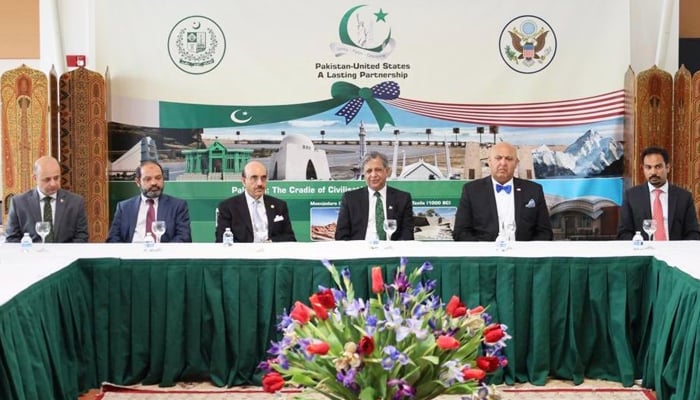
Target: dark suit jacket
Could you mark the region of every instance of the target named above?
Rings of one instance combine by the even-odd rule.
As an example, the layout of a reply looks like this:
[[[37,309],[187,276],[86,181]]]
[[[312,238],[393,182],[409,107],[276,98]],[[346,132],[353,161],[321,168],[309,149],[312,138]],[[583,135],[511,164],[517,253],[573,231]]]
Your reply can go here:
[[[668,228],[667,237],[671,240],[700,240],[700,233],[694,204],[691,193],[677,186],[669,184],[668,195]],[[640,231],[644,237],[648,239],[642,228],[642,220],[652,218],[649,185],[645,183],[626,190],[620,212],[617,238],[623,240],[631,240],[636,230]]]
[[[189,212],[187,202],[183,200],[162,193],[158,200],[156,220],[163,220],[166,224],[166,231],[161,238],[161,242],[165,243],[170,242],[192,242]],[[106,241],[116,243],[129,243],[133,241],[133,237],[136,226],[141,199],[140,194],[131,198],[121,201],[117,205],[111,227]]]
[[[335,235],[335,240],[365,240],[369,214],[369,191],[368,186],[345,192],[342,197]],[[414,223],[412,205],[412,199],[410,193],[387,186],[386,195],[386,219],[397,219],[397,229],[393,234],[390,240],[414,240]]]
[[[492,179],[489,175],[488,177],[465,183],[455,218],[455,225],[453,231],[453,238],[457,241],[495,241],[499,231],[499,220]],[[515,240],[520,241],[553,240],[553,233],[542,186],[534,182],[517,178],[513,178],[514,214],[516,229]]]
[[[224,200],[218,206],[217,227],[216,225],[215,238],[216,242],[222,242],[222,235],[226,228],[231,228],[235,242],[254,242],[254,233],[248,205],[246,201],[245,193]],[[264,194],[263,199],[267,217],[268,227],[268,239],[273,242],[296,241],[295,235],[292,228],[287,206],[285,201]]]
[[[54,216],[54,242],[58,243],[75,242],[88,242],[88,230],[84,199],[78,195],[60,188],[56,196]],[[28,232],[35,242],[42,240],[35,230],[35,223],[42,220],[39,196],[35,188],[22,194],[12,197],[6,229],[6,238],[8,242],[20,242],[24,232]]]

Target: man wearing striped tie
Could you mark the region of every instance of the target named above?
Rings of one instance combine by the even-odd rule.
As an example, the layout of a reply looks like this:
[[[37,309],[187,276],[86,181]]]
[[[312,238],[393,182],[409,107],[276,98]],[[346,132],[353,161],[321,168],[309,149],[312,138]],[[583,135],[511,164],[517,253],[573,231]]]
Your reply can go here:
[[[396,220],[396,229],[388,240],[414,240],[414,224],[412,205],[412,199],[410,193],[393,188],[386,185],[387,178],[391,171],[387,157],[382,153],[373,151],[366,154],[362,162],[362,171],[367,186],[346,192],[343,194],[336,226],[335,240],[363,240],[375,237],[383,240],[387,238],[383,226],[384,220],[390,219]]]
[[[51,222],[51,230],[45,240],[50,243],[88,242],[88,229],[84,198],[61,187],[61,172],[59,163],[54,157],[44,156],[35,161],[33,169],[33,178],[37,186],[24,193],[12,197],[6,230],[6,241],[11,242],[19,242],[25,232],[29,233],[33,241],[37,242],[42,241],[34,228],[37,221]]]
[[[656,221],[657,228],[654,234],[654,240],[700,240],[700,233],[695,206],[691,193],[684,189],[668,182],[667,177],[671,167],[667,150],[657,147],[648,147],[641,154],[643,171],[647,182],[633,187],[627,190],[624,195],[623,203],[621,207],[617,238],[621,240],[631,240],[636,231],[641,231],[647,241],[648,239],[642,228],[643,220],[652,219]]]

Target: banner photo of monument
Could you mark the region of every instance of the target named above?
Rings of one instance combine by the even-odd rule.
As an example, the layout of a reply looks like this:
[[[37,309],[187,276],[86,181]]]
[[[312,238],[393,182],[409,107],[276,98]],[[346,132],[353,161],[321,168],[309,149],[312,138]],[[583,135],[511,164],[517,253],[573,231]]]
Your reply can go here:
[[[416,1],[363,3],[310,1],[302,5],[270,1],[230,4],[206,0],[196,6],[176,0],[169,8],[129,0],[135,7],[114,6],[105,1],[96,4],[98,58],[110,72],[110,205],[136,191],[132,182],[133,170],[143,158],[156,158],[168,169],[166,191],[187,198],[192,212],[194,241],[213,241],[215,205],[241,189],[240,174],[247,160],[257,159],[268,165],[268,194],[287,200],[298,240],[332,240],[334,217],[343,191],[363,185],[360,160],[369,150],[386,153],[392,169],[389,185],[411,189],[418,240],[450,240],[452,221],[463,183],[489,175],[488,154],[491,145],[505,140],[517,146],[520,163],[516,176],[539,181],[544,187],[557,239],[614,238],[622,189],[624,94],[624,73],[629,63],[629,5],[597,1],[586,5],[507,1],[500,5],[450,0],[431,5]],[[123,20],[140,29],[123,31]],[[295,188],[314,188],[316,193],[298,193]],[[571,21],[594,21],[595,29]]]

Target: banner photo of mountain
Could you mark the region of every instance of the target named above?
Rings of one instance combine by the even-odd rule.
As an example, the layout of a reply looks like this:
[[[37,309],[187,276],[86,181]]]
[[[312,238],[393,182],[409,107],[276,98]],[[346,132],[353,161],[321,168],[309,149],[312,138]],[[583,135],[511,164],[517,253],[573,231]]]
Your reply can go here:
[[[228,3],[212,0],[194,3],[174,0],[166,8],[156,3],[128,0],[95,4],[98,69],[110,69],[110,152],[113,180],[126,179],[142,157],[157,157],[168,169],[169,185],[239,184],[243,161],[256,158],[266,163],[272,181],[330,181],[358,183],[360,158],[368,151],[385,152],[392,165],[392,185],[401,186],[400,181],[417,181],[411,192],[417,200],[456,203],[463,183],[488,175],[487,153],[493,144],[505,140],[518,146],[520,165],[516,175],[541,182],[555,179],[564,193],[551,194],[550,212],[558,238],[614,238],[621,188],[624,104],[623,77],[629,62],[629,3],[597,0],[583,4],[507,0],[498,2],[447,0],[433,4],[417,1],[389,1],[370,3],[310,1],[300,4],[268,0]],[[415,221],[449,225],[449,218],[422,209]],[[447,230],[425,228],[424,240],[444,240]],[[298,215],[309,223],[311,207],[319,216],[329,214],[307,203]],[[440,181],[454,181],[455,195],[435,189]],[[607,197],[579,191],[578,187],[606,187]],[[303,240],[323,238],[304,226]],[[125,20],[134,29],[124,29]]]

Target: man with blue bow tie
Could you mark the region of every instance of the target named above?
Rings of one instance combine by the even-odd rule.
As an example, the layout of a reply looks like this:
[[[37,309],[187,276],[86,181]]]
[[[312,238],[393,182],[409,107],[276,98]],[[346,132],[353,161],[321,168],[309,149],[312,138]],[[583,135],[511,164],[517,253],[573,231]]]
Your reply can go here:
[[[516,148],[509,143],[501,142],[491,147],[488,160],[491,173],[488,177],[469,182],[464,185],[460,201],[455,218],[453,237],[455,241],[494,241],[501,230],[510,225],[515,225],[515,241],[552,240],[553,234],[551,224],[542,186],[534,182],[513,177],[519,161]]]

